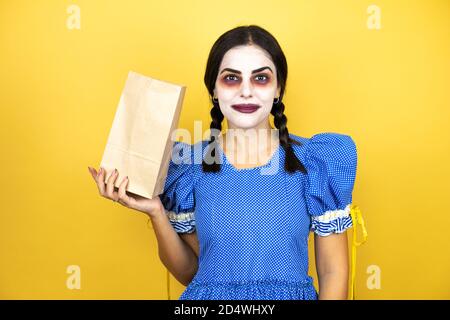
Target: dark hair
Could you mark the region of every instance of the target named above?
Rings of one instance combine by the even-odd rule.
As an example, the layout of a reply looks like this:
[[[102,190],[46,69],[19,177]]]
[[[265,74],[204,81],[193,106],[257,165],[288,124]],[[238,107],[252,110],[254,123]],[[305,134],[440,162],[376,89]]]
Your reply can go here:
[[[290,138],[286,124],[287,118],[284,113],[285,107],[282,101],[286,85],[287,75],[287,62],[284,54],[276,39],[266,30],[256,25],[250,25],[248,26],[239,26],[226,32],[217,39],[210,51],[204,77],[204,82],[208,90],[213,106],[210,112],[212,120],[210,125],[211,133],[207,154],[211,156],[215,160],[211,163],[207,163],[203,159],[202,166],[204,172],[216,172],[220,171],[220,162],[218,161],[217,146],[217,140],[222,128],[222,123],[224,116],[220,109],[218,102],[213,100],[215,84],[221,62],[226,52],[235,46],[246,45],[257,45],[268,52],[277,70],[277,81],[280,88],[280,96],[277,103],[274,102],[270,113],[274,116],[274,124],[279,131],[280,144],[285,151],[286,157],[284,167],[287,172],[292,173],[298,170],[307,173],[303,165],[295,155],[291,144],[303,145],[298,141]]]

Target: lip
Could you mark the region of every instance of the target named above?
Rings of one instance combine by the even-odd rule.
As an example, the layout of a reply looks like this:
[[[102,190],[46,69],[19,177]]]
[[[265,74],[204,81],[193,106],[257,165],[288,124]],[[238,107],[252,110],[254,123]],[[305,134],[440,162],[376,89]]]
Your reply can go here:
[[[260,108],[260,106],[255,104],[234,104],[236,105],[232,105],[232,108],[237,111],[243,113],[252,113],[256,111],[256,110]]]

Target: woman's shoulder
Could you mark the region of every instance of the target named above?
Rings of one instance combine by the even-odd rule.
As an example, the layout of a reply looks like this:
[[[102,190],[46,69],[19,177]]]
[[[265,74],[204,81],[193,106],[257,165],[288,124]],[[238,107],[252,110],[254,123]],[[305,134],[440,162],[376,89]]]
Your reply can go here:
[[[343,133],[333,132],[322,132],[314,134],[310,137],[306,137],[298,135],[293,133],[289,133],[290,138],[301,142],[302,143],[306,143],[310,141],[315,142],[330,142],[339,143],[346,142],[346,140],[352,140],[351,136]]]
[[[347,134],[335,132],[321,132],[315,134],[310,137],[306,137],[295,134],[289,134],[291,139],[299,142],[298,144],[294,142],[292,145],[295,153],[299,155],[304,155],[322,158],[324,159],[344,161],[356,157],[356,146],[352,137]]]

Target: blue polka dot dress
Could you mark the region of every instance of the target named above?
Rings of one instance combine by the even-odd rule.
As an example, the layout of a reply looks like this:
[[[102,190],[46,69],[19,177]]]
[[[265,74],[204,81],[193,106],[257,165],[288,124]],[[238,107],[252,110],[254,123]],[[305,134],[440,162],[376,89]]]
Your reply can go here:
[[[323,236],[343,232],[352,226],[350,211],[357,161],[356,146],[351,137],[343,134],[328,132],[305,138],[290,133],[292,139],[299,141],[301,145],[293,145],[294,152],[306,169],[307,173],[298,172],[291,174],[284,170],[285,151],[280,145],[265,165],[254,168],[238,169],[229,162],[221,148],[217,148],[221,161],[221,171],[216,173],[202,172],[202,158],[207,150],[208,141],[204,140],[193,145],[175,141],[164,190],[160,196],[171,224],[178,233],[190,233],[196,231],[200,247],[197,273],[178,299],[207,300],[221,299],[226,300],[274,300],[278,299],[291,300],[318,299],[318,294],[308,273],[308,238],[311,231]]]

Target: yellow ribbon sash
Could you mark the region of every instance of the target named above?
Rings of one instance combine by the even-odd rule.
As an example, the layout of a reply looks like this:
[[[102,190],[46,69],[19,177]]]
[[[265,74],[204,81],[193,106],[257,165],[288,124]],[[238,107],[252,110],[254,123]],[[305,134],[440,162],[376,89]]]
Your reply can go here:
[[[367,236],[368,236],[363,217],[359,208],[357,205],[352,204],[350,212],[352,218],[353,226],[353,232],[351,262],[351,274],[350,295],[350,299],[353,300],[355,299],[355,285],[356,263],[356,248],[361,245],[367,241]],[[357,226],[359,225],[361,226],[363,239],[359,243],[357,240]]]

